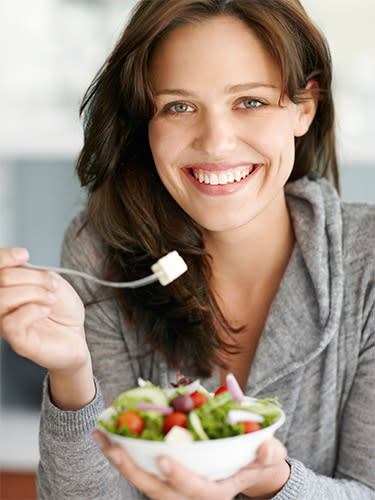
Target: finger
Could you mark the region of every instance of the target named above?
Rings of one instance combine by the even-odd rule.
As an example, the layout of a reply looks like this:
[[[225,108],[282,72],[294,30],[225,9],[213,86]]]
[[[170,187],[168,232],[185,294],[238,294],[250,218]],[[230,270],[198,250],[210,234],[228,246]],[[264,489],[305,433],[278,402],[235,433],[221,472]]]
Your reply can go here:
[[[280,441],[274,438],[270,438],[261,445],[258,449],[257,456],[255,460],[247,466],[241,469],[231,478],[236,486],[237,492],[244,492],[246,496],[263,498],[266,494],[268,499],[272,497],[284,486],[290,475],[290,467],[286,460],[287,455],[287,451]]]
[[[27,262],[29,258],[29,254],[27,249],[19,247],[14,247],[12,248],[0,248],[0,269],[8,267],[12,267],[21,265]]]
[[[275,484],[275,492],[279,490],[280,485],[285,483],[285,469],[287,451],[280,441],[275,438],[271,438],[260,445],[258,449],[256,459],[229,478],[221,480],[217,482],[221,487],[229,489],[234,496],[241,492],[245,492],[246,496],[257,497],[263,496],[265,489],[269,488],[273,489],[273,484]]]
[[[102,432],[98,430],[94,430],[92,434],[92,437],[94,441],[101,450],[102,451],[110,447],[111,444],[107,436]]]
[[[253,464],[263,466],[272,466],[278,464],[286,459],[287,455],[287,451],[283,444],[276,438],[272,437],[261,444],[258,449],[256,458]]]
[[[240,469],[238,472],[227,478],[216,481],[221,490],[228,492],[229,496],[228,498],[233,498],[239,493],[243,492],[254,484],[255,484],[258,479],[260,472],[260,467],[249,467],[251,466]]]
[[[36,305],[38,304],[29,304],[7,315],[1,319],[0,330],[2,336],[11,346],[16,353],[22,356],[27,356],[27,346],[28,342],[27,335],[29,329],[35,322],[48,316],[51,311],[51,307]]]
[[[26,285],[33,285],[42,287],[52,291],[56,290],[58,286],[58,277],[55,273],[51,272],[35,270],[31,270],[20,267],[9,267],[0,270],[0,287],[6,287]]]
[[[0,288],[0,316],[3,316],[29,303],[37,303],[43,305],[53,305],[56,301],[56,296],[51,292],[40,287],[34,286],[20,286],[18,287]]]
[[[112,445],[107,438],[102,432],[95,430],[92,435],[95,441],[105,456],[119,471],[125,478],[139,490],[143,492],[148,498],[155,500],[188,500],[186,496],[182,493],[174,490],[164,481],[154,475],[149,473],[137,465],[121,447]]]
[[[159,457],[158,464],[161,470],[167,479],[172,488],[183,493],[189,498],[198,498],[201,500],[216,500],[233,498],[234,494],[233,484],[229,482],[225,484],[220,484],[217,482],[211,481],[193,472],[176,461],[168,457]]]

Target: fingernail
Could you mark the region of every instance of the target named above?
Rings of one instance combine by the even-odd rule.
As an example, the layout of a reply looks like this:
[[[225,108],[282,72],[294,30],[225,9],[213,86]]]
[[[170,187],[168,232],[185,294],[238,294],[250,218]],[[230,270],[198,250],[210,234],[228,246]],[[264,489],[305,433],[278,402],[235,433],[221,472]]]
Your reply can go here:
[[[160,458],[158,464],[159,462],[159,466],[162,473],[166,475],[169,475],[171,471],[171,467],[169,462],[167,459],[163,458]]]
[[[100,436],[96,434],[93,434],[92,437],[94,441],[100,449],[103,449],[104,447],[104,442]]]
[[[119,450],[110,450],[107,455],[108,458],[113,465],[117,466],[121,464],[122,460],[122,459],[118,451]]]
[[[23,260],[28,259],[29,255],[28,251],[24,248],[17,247],[12,249],[13,256],[18,260]]]

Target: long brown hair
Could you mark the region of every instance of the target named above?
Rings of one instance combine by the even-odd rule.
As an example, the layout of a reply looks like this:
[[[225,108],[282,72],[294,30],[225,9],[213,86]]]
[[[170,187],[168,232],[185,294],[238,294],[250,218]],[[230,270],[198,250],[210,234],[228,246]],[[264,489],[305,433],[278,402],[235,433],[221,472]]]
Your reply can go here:
[[[173,200],[162,184],[156,172],[148,142],[147,125],[153,114],[153,96],[148,74],[149,62],[157,42],[178,26],[201,21],[213,16],[230,15],[240,19],[256,34],[279,66],[282,78],[282,94],[297,102],[304,98],[303,89],[312,77],[319,82],[319,101],[316,116],[307,134],[296,139],[295,163],[290,180],[294,180],[313,172],[332,180],[338,186],[334,133],[334,110],[331,89],[332,76],[330,54],[325,39],[309,18],[298,0],[141,0],[133,12],[128,24],[114,49],[86,92],[81,107],[84,118],[85,142],[77,162],[77,171],[82,184],[89,191],[88,218],[108,248],[106,274],[108,278],[128,280],[147,275],[153,262],[172,249],[176,249],[188,263],[188,272],[166,288],[156,285],[129,291],[118,292],[116,296],[123,315],[135,335],[142,335],[150,349],[162,352],[171,366],[203,376],[208,376],[215,364],[222,366],[220,351],[235,352],[235,331],[223,316],[209,286],[210,258],[204,248],[200,228]],[[224,343],[217,332],[218,324],[228,332],[234,343]]]

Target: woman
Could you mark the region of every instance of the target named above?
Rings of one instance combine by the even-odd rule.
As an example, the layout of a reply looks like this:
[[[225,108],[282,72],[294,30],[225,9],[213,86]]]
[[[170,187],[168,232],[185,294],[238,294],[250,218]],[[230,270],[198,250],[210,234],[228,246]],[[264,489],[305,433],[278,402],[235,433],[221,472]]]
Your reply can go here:
[[[177,249],[187,263],[190,271],[166,288],[155,286],[111,295],[77,278],[68,283],[57,275],[20,268],[29,258],[24,249],[0,249],[1,308],[1,333],[17,352],[48,368],[41,419],[40,499],[121,499],[125,498],[190,499],[269,498],[278,499],[374,499],[374,362],[374,206],[341,203],[335,190],[324,177],[339,186],[335,153],[330,56],[324,40],[297,0],[141,0],[119,42],[85,96],[85,144],[78,161],[77,173],[90,194],[87,209],[73,220],[65,235],[62,264],[116,280],[127,280],[147,274],[152,263],[168,250]],[[124,452],[110,445],[97,431],[92,437],[96,416],[120,392],[135,385],[139,376],[164,386],[173,379],[177,369],[202,378],[207,389],[217,388],[231,370],[244,390],[255,397],[278,395],[288,419],[275,438],[261,445],[255,462],[226,480],[212,482],[192,474],[176,462],[161,457],[159,465],[168,479],[164,482],[137,467]]]

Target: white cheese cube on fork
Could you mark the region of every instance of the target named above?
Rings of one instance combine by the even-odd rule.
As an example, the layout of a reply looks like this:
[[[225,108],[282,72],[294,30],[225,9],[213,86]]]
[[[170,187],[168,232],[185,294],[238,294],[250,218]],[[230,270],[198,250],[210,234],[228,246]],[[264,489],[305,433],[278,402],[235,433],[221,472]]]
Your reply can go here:
[[[185,262],[182,258],[177,251],[173,251],[160,258],[151,268],[152,272],[158,275],[159,282],[164,286],[168,285],[170,283],[180,276],[187,270],[187,266]]]

